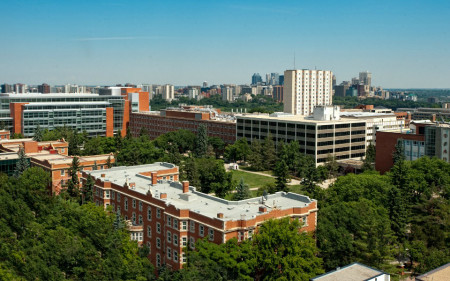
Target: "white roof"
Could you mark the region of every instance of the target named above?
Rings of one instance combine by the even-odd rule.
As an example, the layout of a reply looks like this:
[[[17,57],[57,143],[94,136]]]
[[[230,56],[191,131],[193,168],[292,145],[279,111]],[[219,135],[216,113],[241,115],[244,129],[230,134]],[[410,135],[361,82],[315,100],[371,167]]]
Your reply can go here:
[[[240,201],[230,201],[196,191],[195,187],[189,186],[189,193],[183,193],[181,182],[161,181],[155,185],[151,185],[151,177],[140,175],[140,173],[152,171],[164,170],[176,167],[171,163],[158,162],[153,164],[127,167],[115,167],[107,170],[85,171],[98,179],[105,181],[109,181],[120,186],[124,186],[126,182],[135,184],[134,190],[143,194],[147,194],[149,190],[154,198],[160,198],[161,193],[167,193],[166,205],[172,205],[179,209],[186,209],[213,218],[217,218],[217,213],[223,213],[224,216],[222,220],[227,221],[232,220],[251,219],[262,214],[259,210],[260,205],[266,207],[268,211],[275,209],[285,210],[296,207],[301,208],[309,206],[315,200],[305,196],[293,193],[278,192],[267,196],[264,205],[262,202],[262,197],[253,198]],[[105,173],[105,177],[100,176]]]

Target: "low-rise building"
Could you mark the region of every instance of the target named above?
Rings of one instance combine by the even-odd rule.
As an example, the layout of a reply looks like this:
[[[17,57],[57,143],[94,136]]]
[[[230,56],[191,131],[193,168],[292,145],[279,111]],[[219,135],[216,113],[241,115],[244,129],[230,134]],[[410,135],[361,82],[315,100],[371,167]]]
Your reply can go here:
[[[387,273],[377,269],[372,268],[368,266],[358,263],[353,263],[346,266],[326,273],[311,279],[311,281],[334,281],[338,280],[355,281],[390,281],[390,275]]]
[[[199,126],[203,124],[207,126],[207,133],[209,137],[216,137],[220,138],[226,143],[231,144],[235,142],[236,128],[235,118],[233,114],[222,114],[220,110],[209,107],[195,106],[188,106],[184,105],[177,108],[169,108],[159,111],[152,111],[133,113],[131,114],[130,129],[134,136],[138,136],[142,128],[146,130],[150,138],[153,139],[163,134],[181,129],[189,130],[196,133]]]
[[[450,273],[450,263],[448,263],[428,272],[416,277],[415,281],[446,281],[449,279]]]
[[[31,166],[40,167],[44,170],[50,173],[52,182],[50,188],[52,194],[59,194],[71,177],[69,171],[74,157],[68,155],[68,143],[63,140],[38,142],[31,139],[16,139],[12,140],[0,140],[0,150],[6,153],[0,155],[0,168],[10,175],[14,172],[15,167],[13,166],[16,162],[18,158],[18,151],[23,148],[27,158],[29,158]],[[109,169],[108,165],[114,164],[115,159],[113,154],[105,154],[106,155],[82,156],[77,157],[79,160],[80,170],[97,170]]]
[[[425,121],[412,121],[410,124],[410,128],[406,129],[391,131],[377,131],[376,158],[375,169],[381,173],[388,172],[393,165],[392,156],[395,150],[395,146],[399,143],[402,143],[404,154],[406,160],[412,161],[424,156],[436,157],[449,163],[450,143],[449,139],[450,135],[450,124],[444,123],[435,123],[427,120]]]
[[[293,141],[299,142],[300,146],[300,152],[313,157],[317,164],[326,162],[328,155],[335,155],[338,160],[347,159],[361,159],[365,156],[366,146],[366,133],[367,127],[366,120],[360,120],[353,118],[340,118],[340,112],[339,107],[316,107],[313,116],[304,116],[281,113],[269,114],[255,114],[240,116],[237,117],[237,122],[236,139],[245,138],[250,141],[257,140],[264,140],[270,133],[276,143],[281,142],[289,143]]]
[[[83,171],[83,181],[90,175],[95,179],[94,199],[97,205],[108,207],[121,214],[131,223],[131,238],[149,247],[150,251],[149,257],[156,267],[165,265],[173,269],[180,269],[186,261],[185,246],[194,249],[196,240],[205,238],[214,243],[221,244],[235,237],[239,241],[251,239],[258,226],[268,219],[275,218],[289,217],[304,222],[301,231],[314,231],[317,223],[317,201],[299,194],[279,192],[271,195],[239,201],[230,201],[199,192],[186,181],[178,182],[178,167],[169,163],[154,163],[154,164],[126,167],[116,167],[103,171]]]

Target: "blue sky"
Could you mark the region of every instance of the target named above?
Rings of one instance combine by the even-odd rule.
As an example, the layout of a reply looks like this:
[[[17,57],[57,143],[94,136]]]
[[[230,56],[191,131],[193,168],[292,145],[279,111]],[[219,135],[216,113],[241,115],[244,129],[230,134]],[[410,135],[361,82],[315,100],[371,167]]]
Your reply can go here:
[[[394,87],[450,88],[450,1],[425,0],[421,1],[364,1],[314,1],[310,0],[284,1],[140,1],[104,0],[17,1],[1,0],[0,8],[0,82],[36,84],[40,83],[104,85],[114,83],[171,83],[177,85],[199,85],[205,80],[211,84],[232,83],[249,83],[254,71],[262,74],[292,69],[294,52],[296,56],[296,68],[312,68],[333,70],[339,82],[357,76],[358,72],[368,70],[373,73],[373,84]]]

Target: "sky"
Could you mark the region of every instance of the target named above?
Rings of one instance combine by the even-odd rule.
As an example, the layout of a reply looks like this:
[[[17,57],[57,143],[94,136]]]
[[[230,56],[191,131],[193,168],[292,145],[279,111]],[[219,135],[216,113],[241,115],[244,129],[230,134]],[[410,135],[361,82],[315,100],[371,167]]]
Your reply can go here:
[[[200,85],[204,81],[213,84],[233,83],[237,84],[250,83],[252,74],[256,72],[262,75],[273,72],[282,73],[288,69],[294,68],[332,70],[339,82],[356,77],[360,71],[372,71],[372,84],[388,88],[450,88],[450,0],[397,0],[324,1],[318,0],[238,1],[194,0],[190,1],[116,0],[60,0],[56,1],[42,0],[0,0],[0,83],[53,84],[109,85],[120,83],[139,83],[186,85]]]

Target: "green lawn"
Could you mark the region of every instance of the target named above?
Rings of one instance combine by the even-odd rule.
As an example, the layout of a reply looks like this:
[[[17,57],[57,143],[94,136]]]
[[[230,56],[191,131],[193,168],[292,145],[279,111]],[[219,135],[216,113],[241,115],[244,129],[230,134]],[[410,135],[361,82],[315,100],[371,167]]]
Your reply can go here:
[[[254,174],[247,172],[238,170],[234,170],[232,171],[233,179],[239,182],[241,178],[243,178],[245,183],[251,188],[258,188],[263,186],[268,183],[275,183],[275,179],[271,177]]]

